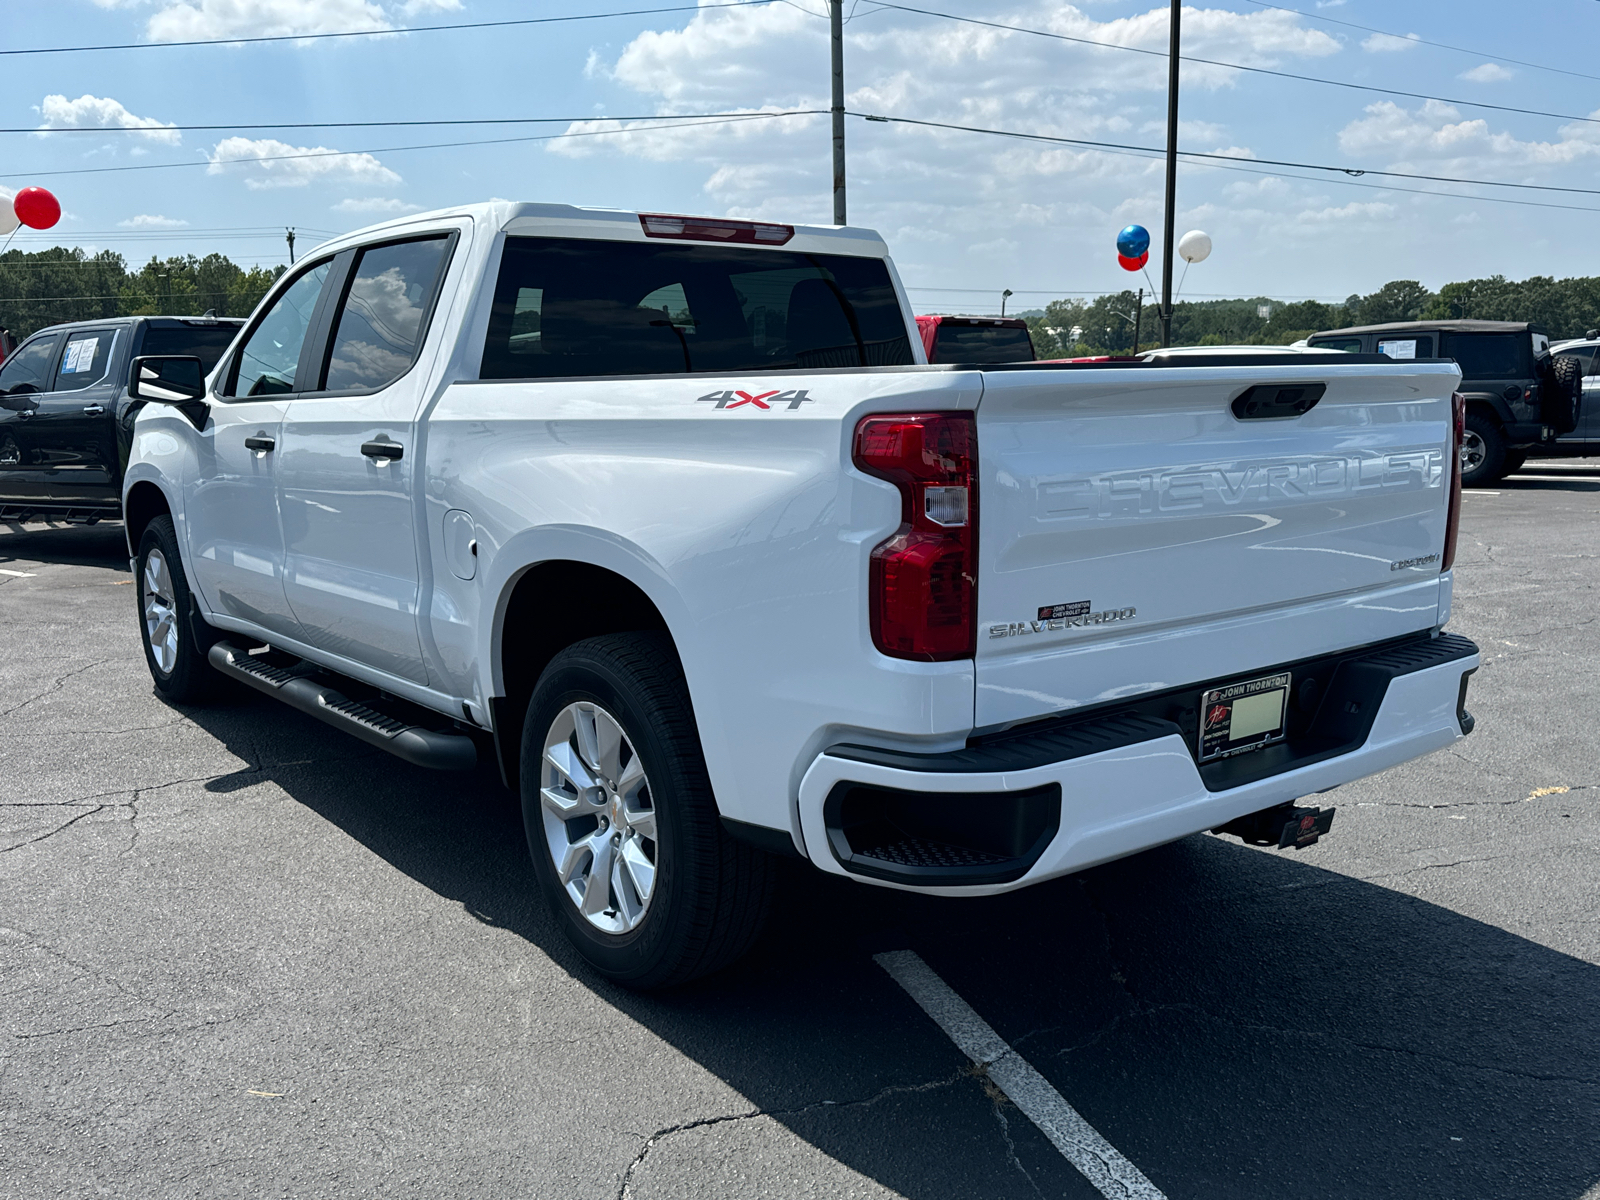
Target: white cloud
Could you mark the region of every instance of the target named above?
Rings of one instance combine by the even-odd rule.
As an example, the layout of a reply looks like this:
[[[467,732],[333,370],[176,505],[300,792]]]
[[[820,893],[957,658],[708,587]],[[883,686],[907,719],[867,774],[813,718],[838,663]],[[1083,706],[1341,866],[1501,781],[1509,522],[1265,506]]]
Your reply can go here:
[[[400,6],[400,11],[408,17],[430,12],[448,12],[461,11],[463,7],[462,0],[405,0]]]
[[[189,225],[189,220],[170,218],[162,215],[140,214],[117,222],[121,228],[152,230],[181,228]]]
[[[323,147],[296,147],[274,139],[250,139],[235,136],[221,140],[212,151],[207,174],[244,174],[246,186],[252,189],[305,186],[314,181],[370,186],[399,184],[400,176],[382,165],[375,156],[365,153],[343,153]]]
[[[181,141],[181,135],[177,129],[154,118],[135,116],[118,101],[86,94],[71,100],[60,93],[45,96],[38,108],[41,117],[40,130],[75,128],[121,128],[141,131],[135,137],[175,145]]]
[[[422,210],[420,205],[404,202],[396,198],[373,197],[363,198],[350,197],[342,200],[332,206],[332,211],[355,214],[387,214],[398,215]]]
[[[1340,147],[1351,155],[1383,156],[1393,164],[1414,167],[1452,168],[1452,173],[1504,178],[1507,169],[1565,165],[1600,155],[1600,125],[1583,122],[1560,127],[1558,141],[1523,141],[1506,132],[1494,132],[1485,118],[1463,119],[1456,108],[1440,101],[1428,101],[1415,110],[1406,110],[1390,100],[1367,106],[1364,117],[1348,124],[1339,133]]]
[[[1499,64],[1491,62],[1485,62],[1460,74],[1460,78],[1471,82],[1482,83],[1491,83],[1508,81],[1513,78],[1514,72]]]
[[[1362,50],[1375,53],[1388,53],[1405,51],[1413,48],[1420,40],[1419,35],[1411,32],[1403,36],[1375,33],[1360,42]]]
[[[383,7],[368,0],[190,0],[186,2],[166,3],[147,21],[146,36],[156,42],[260,36],[274,36],[392,28],[395,22]]]

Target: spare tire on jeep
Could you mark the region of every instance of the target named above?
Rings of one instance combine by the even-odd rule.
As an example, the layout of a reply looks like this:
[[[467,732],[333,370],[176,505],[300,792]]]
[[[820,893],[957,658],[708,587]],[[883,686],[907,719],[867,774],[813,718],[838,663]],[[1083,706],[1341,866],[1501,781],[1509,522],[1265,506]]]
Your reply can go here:
[[[1559,355],[1554,357],[1541,388],[1541,421],[1562,435],[1572,432],[1579,423],[1582,399],[1582,363],[1577,357],[1570,355]]]

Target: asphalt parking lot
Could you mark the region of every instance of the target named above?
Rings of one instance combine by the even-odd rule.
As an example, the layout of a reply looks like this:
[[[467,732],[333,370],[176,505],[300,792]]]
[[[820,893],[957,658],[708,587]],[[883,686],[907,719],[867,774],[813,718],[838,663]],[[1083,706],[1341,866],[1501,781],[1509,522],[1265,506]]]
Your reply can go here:
[[[417,770],[259,696],[181,712],[155,699],[141,655],[121,527],[0,529],[0,1189],[8,1197],[914,1197],[918,1200],[1099,1195],[873,960],[878,952],[912,949],[1167,1197],[1511,1197],[1600,1200],[1600,782],[1595,725],[1600,708],[1600,461],[1549,464],[1465,499],[1452,628],[1478,640],[1485,656],[1468,701],[1479,728],[1456,748],[1339,790],[1333,836],[1297,855],[1203,835],[1051,885],[983,902],[912,897],[796,872],[785,881],[778,916],[753,956],[721,975],[668,995],[635,996],[589,975],[537,903],[515,803],[489,770],[462,778]]]

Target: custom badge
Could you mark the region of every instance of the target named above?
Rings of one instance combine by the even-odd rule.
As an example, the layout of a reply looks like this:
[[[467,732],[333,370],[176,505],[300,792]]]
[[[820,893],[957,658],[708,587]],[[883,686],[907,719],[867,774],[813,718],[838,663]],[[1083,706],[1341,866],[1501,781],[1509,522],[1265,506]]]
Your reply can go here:
[[[748,406],[752,410],[770,411],[774,406],[787,405],[787,411],[796,411],[805,403],[812,402],[807,389],[796,389],[785,391],[774,389],[765,391],[751,392],[740,390],[727,390],[714,392],[698,397],[696,403],[714,403],[717,410],[731,410]]]

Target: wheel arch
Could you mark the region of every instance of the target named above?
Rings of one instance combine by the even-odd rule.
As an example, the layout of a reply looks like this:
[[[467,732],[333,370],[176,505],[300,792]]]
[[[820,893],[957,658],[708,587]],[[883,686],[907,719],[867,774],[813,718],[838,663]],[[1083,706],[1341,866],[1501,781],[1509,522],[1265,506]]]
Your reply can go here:
[[[130,559],[137,554],[139,544],[145,530],[154,519],[161,515],[173,515],[173,509],[161,487],[151,480],[143,479],[133,482],[128,488],[123,499],[123,518]]]
[[[1495,393],[1471,392],[1464,395],[1468,412],[1479,411],[1491,415],[1504,426],[1515,422],[1515,417],[1503,397]]]
[[[497,757],[504,783],[515,791],[518,785],[522,726],[535,685],[546,665],[562,650],[578,641],[610,633],[654,631],[665,632],[682,660],[682,650],[668,614],[679,615],[681,602],[656,572],[637,570],[642,564],[615,561],[615,554],[579,554],[569,545],[568,553],[528,562],[508,574],[498,589],[488,655],[490,705]],[[654,575],[648,587],[637,576]]]

